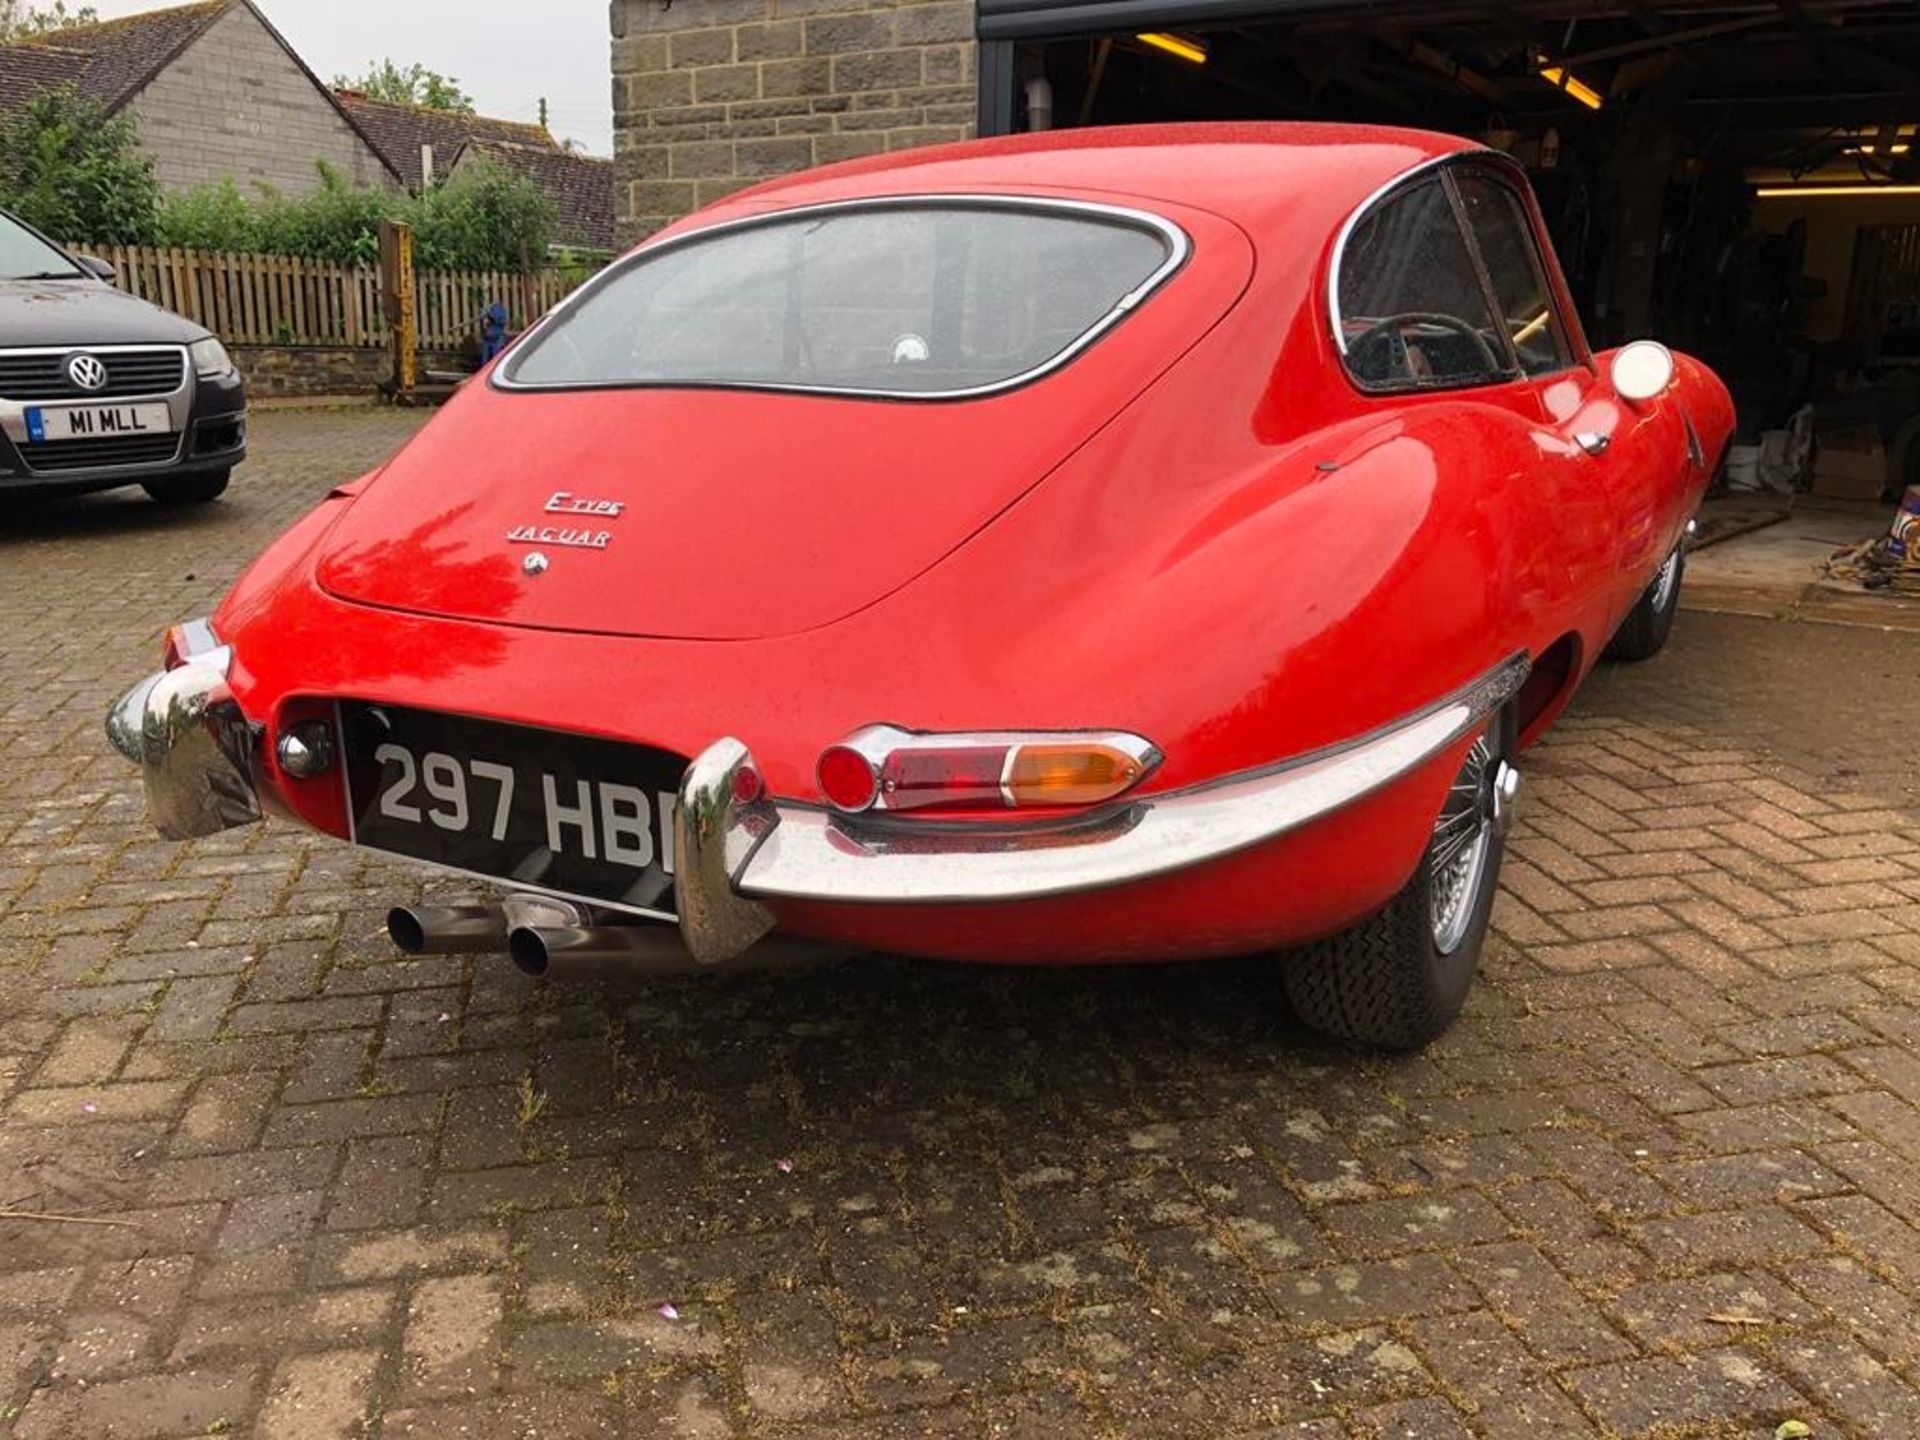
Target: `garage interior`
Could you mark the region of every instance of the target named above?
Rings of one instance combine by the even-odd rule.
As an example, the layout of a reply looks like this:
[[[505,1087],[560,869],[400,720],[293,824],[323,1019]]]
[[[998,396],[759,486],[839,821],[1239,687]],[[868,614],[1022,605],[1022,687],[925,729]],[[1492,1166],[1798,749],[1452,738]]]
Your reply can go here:
[[[1402,124],[1467,135],[1518,157],[1528,169],[1595,349],[1648,334],[1700,355],[1727,379],[1740,410],[1740,430],[1719,483],[1743,499],[1716,507],[1715,529],[1728,534],[1798,510],[1809,541],[1795,561],[1819,569],[1838,539],[1888,534],[1891,501],[1920,480],[1920,11],[1914,0],[1628,0],[1485,4],[1196,0],[979,0],[983,130],[994,132],[1167,120],[1277,118]],[[1834,583],[1920,594],[1919,564],[1839,573]],[[1809,523],[1850,503],[1856,514]]]

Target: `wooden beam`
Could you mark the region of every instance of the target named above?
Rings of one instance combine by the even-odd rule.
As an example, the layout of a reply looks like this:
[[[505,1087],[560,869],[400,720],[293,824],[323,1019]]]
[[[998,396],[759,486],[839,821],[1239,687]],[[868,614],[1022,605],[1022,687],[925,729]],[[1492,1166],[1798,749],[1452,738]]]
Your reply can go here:
[[[1829,80],[1840,84],[1845,78],[1829,49],[1828,38],[1817,33],[1802,0],[1776,0],[1779,8],[1789,21],[1801,43],[1812,56],[1821,71]]]
[[[1097,43],[1086,90],[1084,94],[1079,114],[1079,125],[1084,127],[1090,124],[1112,49],[1113,43],[1111,37],[1102,37]]]
[[[1626,0],[1626,9],[1632,17],[1650,36],[1666,36],[1672,29],[1671,23],[1642,0]]]
[[[1719,22],[1681,31],[1673,31],[1661,36],[1604,47],[1565,57],[1565,63],[1570,66],[1581,66],[1690,44],[1704,39],[1750,31],[1780,24],[1782,19],[1778,13],[1770,12],[1766,14]]]
[[[1423,41],[1393,27],[1380,26],[1374,29],[1375,36],[1389,48],[1453,82],[1474,95],[1498,105],[1504,105],[1508,97],[1503,87]]]

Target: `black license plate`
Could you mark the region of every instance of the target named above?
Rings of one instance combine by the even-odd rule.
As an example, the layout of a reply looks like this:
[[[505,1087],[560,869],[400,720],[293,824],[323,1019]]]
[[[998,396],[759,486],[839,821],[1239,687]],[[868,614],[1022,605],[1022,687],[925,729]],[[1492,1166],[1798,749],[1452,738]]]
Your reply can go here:
[[[340,710],[353,839],[359,845],[536,890],[673,915],[673,818],[686,760],[664,751],[592,737],[391,706],[344,702]]]

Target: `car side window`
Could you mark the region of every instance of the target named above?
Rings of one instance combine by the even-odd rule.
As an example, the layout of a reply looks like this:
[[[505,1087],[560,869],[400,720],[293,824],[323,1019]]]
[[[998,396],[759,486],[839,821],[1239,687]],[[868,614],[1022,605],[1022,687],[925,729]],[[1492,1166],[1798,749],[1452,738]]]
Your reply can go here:
[[[1357,383],[1369,390],[1428,389],[1489,382],[1511,375],[1511,364],[1443,178],[1435,174],[1391,196],[1365,213],[1347,238],[1340,260],[1337,302],[1347,367]]]
[[[1456,177],[1459,195],[1501,312],[1500,317],[1524,372],[1533,377],[1567,368],[1572,362],[1570,350],[1520,196],[1494,177],[1464,169]]]

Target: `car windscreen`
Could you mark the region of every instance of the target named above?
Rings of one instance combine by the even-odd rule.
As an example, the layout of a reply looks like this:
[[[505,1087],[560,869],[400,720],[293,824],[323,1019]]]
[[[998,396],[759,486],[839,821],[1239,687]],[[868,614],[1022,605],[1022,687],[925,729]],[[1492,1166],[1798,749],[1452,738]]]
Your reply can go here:
[[[1028,380],[1086,346],[1177,264],[1186,243],[1178,229],[1153,217],[1092,207],[980,201],[882,201],[813,210],[723,227],[642,252],[589,285],[507,359],[503,380],[509,386],[701,385],[780,388],[918,398],[979,393]]]
[[[45,278],[75,278],[85,273],[58,250],[6,215],[0,214],[0,281]]]

